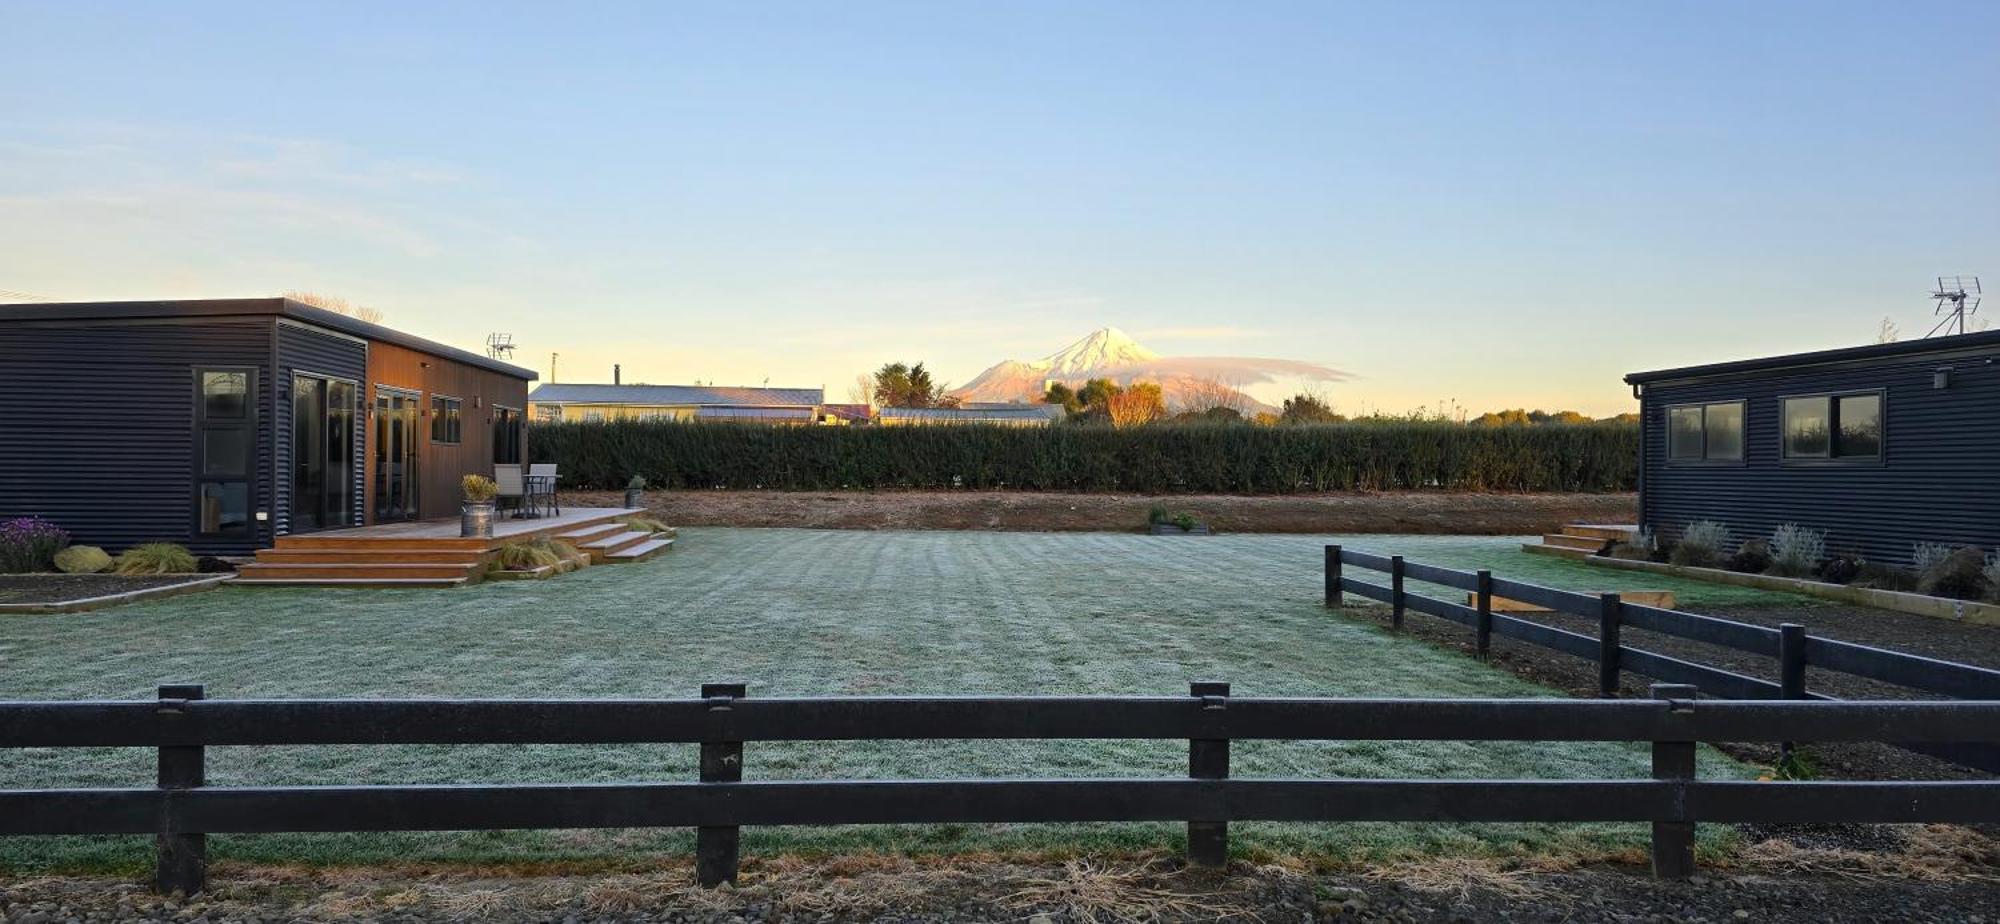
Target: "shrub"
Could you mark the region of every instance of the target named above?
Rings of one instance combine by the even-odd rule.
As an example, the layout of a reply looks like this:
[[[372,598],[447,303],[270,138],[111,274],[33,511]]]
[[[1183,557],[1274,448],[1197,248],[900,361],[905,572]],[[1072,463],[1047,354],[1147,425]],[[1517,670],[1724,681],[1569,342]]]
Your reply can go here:
[[[621,522],[631,530],[656,534],[676,532],[673,528],[660,520],[646,516],[634,515],[623,518]]]
[[[473,503],[482,503],[490,501],[497,496],[498,488],[495,480],[479,474],[468,474],[462,478],[461,483],[464,500]]]
[[[1826,583],[1847,584],[1856,580],[1866,563],[1862,560],[1843,555],[1836,555],[1825,560],[1818,570],[1818,578]]]
[[[1726,565],[1730,570],[1743,573],[1761,574],[1771,567],[1773,558],[1770,543],[1762,539],[1754,538],[1744,541],[1736,552],[1727,560]]]
[[[1821,559],[1825,557],[1825,532],[1789,523],[1776,528],[1771,539],[1771,562],[1767,573],[1786,577],[1801,578],[1814,574]]]
[[[1626,422],[1558,424],[1530,427],[1475,427],[1436,421],[1374,420],[1278,427],[1243,425],[1046,426],[778,427],[738,422],[621,421],[538,424],[529,447],[532,462],[559,462],[567,485],[580,489],[618,489],[637,473],[658,489],[754,488],[795,490],[963,488],[1168,493],[1261,493],[1417,489],[1536,491],[1615,491],[1632,489],[1636,478],[1637,426]]]
[[[628,481],[626,485],[626,490],[644,490],[647,486],[647,482],[644,476],[634,474]]]
[[[49,521],[34,517],[24,517],[0,522],[0,573],[26,573],[52,570],[54,564],[54,555],[69,544],[69,534]]]
[[[1159,525],[1167,522],[1171,515],[1167,508],[1159,505],[1155,505],[1150,508],[1148,514],[1148,525]]]
[[[1987,559],[1982,550],[1964,546],[1955,550],[1920,574],[1916,590],[1923,594],[1961,599],[1979,599],[1988,589],[1985,573]]]
[[[116,573],[124,575],[169,574],[192,573],[198,571],[198,561],[189,550],[179,544],[159,542],[139,545],[125,551],[116,558],[114,565]]]
[[[1873,562],[1862,561],[1859,565],[1852,582],[1853,586],[1896,591],[1912,591],[1916,584],[1916,577],[1911,572],[1898,568]]]
[[[531,571],[561,563],[562,557],[548,548],[546,542],[532,540],[506,544],[496,550],[492,562],[492,567],[498,570],[517,571]]]
[[[1912,572],[1921,575],[1933,569],[1952,553],[1953,549],[1950,545],[1941,543],[1920,542],[1913,544],[1912,559]]]
[[[1699,520],[1686,527],[1675,546],[1670,560],[1673,564],[1698,567],[1711,567],[1716,564],[1722,550],[1728,544],[1729,532],[1725,524],[1710,520]]]
[[[93,574],[102,572],[110,568],[113,562],[112,557],[99,547],[78,545],[66,547],[53,555],[53,563],[57,570],[69,574]]]
[[[1991,602],[2000,602],[2000,553],[1988,558],[1982,570],[1982,575],[1987,583],[1986,601]]]

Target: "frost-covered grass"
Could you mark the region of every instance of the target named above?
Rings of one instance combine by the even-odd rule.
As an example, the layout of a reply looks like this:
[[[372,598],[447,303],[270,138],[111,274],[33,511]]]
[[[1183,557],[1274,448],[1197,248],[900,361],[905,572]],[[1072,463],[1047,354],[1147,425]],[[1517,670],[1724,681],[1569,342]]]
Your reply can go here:
[[[675,553],[645,564],[598,567],[545,582],[500,582],[451,591],[230,589],[93,613],[0,619],[0,699],[150,698],[161,681],[206,682],[212,697],[686,697],[706,681],[745,681],[753,695],[936,694],[1179,694],[1194,679],[1230,680],[1239,695],[1459,697],[1554,695],[1546,690],[1422,642],[1397,638],[1319,606],[1322,537],[1232,535],[1205,539],[1138,535],[687,529]],[[693,780],[694,745],[647,746],[211,748],[207,767],[211,785]],[[1184,742],[945,742],[748,744],[749,779],[1184,775]],[[1646,750],[1614,743],[1239,742],[1231,756],[1241,777],[1618,778],[1646,775]],[[211,851],[220,858],[333,863],[384,860],[478,861],[559,858],[620,862],[689,846],[686,831],[218,836]],[[1236,825],[1237,847],[1348,855],[1434,851],[1615,850],[1645,843],[1637,825]],[[746,830],[747,851],[879,848],[924,851],[1172,846],[1183,835],[1179,825],[949,826]],[[1516,539],[1366,536],[1344,541],[1450,565],[1487,562],[1504,574],[1589,588],[1627,575],[1518,553]],[[154,755],[146,750],[38,750],[0,755],[0,787],[150,785]],[[142,838],[0,840],[0,863],[16,868],[140,866],[149,846]],[[1745,770],[1707,751],[1707,772],[1740,776]]]

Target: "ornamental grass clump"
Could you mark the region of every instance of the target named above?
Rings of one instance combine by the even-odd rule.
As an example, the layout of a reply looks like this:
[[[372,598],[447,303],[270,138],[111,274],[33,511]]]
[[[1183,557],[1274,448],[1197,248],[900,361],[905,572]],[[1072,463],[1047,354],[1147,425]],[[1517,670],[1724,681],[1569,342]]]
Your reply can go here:
[[[1765,572],[1772,575],[1795,578],[1809,577],[1816,573],[1820,562],[1825,556],[1825,532],[1788,523],[1775,529],[1770,542],[1771,561]]]
[[[1985,574],[1989,559],[1981,549],[1970,547],[1962,547],[1953,550],[1919,575],[1916,591],[1927,595],[1969,600],[1979,599],[1988,593],[1991,586]]]
[[[505,545],[496,550],[492,562],[492,567],[498,570],[515,571],[532,571],[560,564],[564,558],[548,547],[546,541],[524,541]]]
[[[461,479],[462,492],[465,500],[471,503],[483,503],[491,501],[497,496],[498,488],[494,480],[485,476],[476,474],[468,474]]]
[[[200,569],[196,558],[187,548],[173,543],[158,542],[139,545],[125,551],[116,558],[113,571],[122,575],[145,575],[195,573]]]
[[[1988,558],[1982,570],[1982,575],[1988,584],[1985,599],[1989,602],[2000,603],[2000,553]]]
[[[1676,565],[1699,567],[1713,567],[1718,561],[1729,540],[1729,531],[1725,524],[1711,520],[1699,520],[1687,526],[1673,550],[1670,562]]]
[[[69,534],[48,520],[35,517],[24,517],[0,522],[0,573],[28,573],[54,570],[54,556],[69,544]]]
[[[1945,543],[1917,542],[1912,546],[1912,572],[1920,576],[1932,570],[1953,553],[1953,547]]]

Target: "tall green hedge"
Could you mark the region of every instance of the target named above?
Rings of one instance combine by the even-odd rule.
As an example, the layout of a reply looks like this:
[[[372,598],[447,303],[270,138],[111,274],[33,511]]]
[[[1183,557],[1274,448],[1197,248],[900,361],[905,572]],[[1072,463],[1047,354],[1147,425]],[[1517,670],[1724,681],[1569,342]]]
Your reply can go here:
[[[528,441],[532,460],[560,463],[565,488],[618,489],[637,473],[655,487],[814,490],[892,488],[943,488],[1269,494],[1319,491],[1417,489],[1529,491],[1622,491],[1635,485],[1638,430],[1630,423],[1485,427],[1436,422],[1366,421],[1306,426],[1155,425],[1126,429],[1067,425],[1021,428],[986,426],[777,426],[752,423],[618,422],[535,424]]]

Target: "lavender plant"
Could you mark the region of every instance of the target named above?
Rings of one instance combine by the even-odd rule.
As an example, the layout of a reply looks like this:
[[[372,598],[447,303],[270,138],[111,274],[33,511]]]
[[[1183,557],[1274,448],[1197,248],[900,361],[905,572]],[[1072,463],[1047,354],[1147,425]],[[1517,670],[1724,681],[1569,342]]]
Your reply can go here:
[[[53,556],[69,544],[70,535],[50,521],[34,517],[24,517],[0,522],[0,573],[24,573],[53,570]]]

